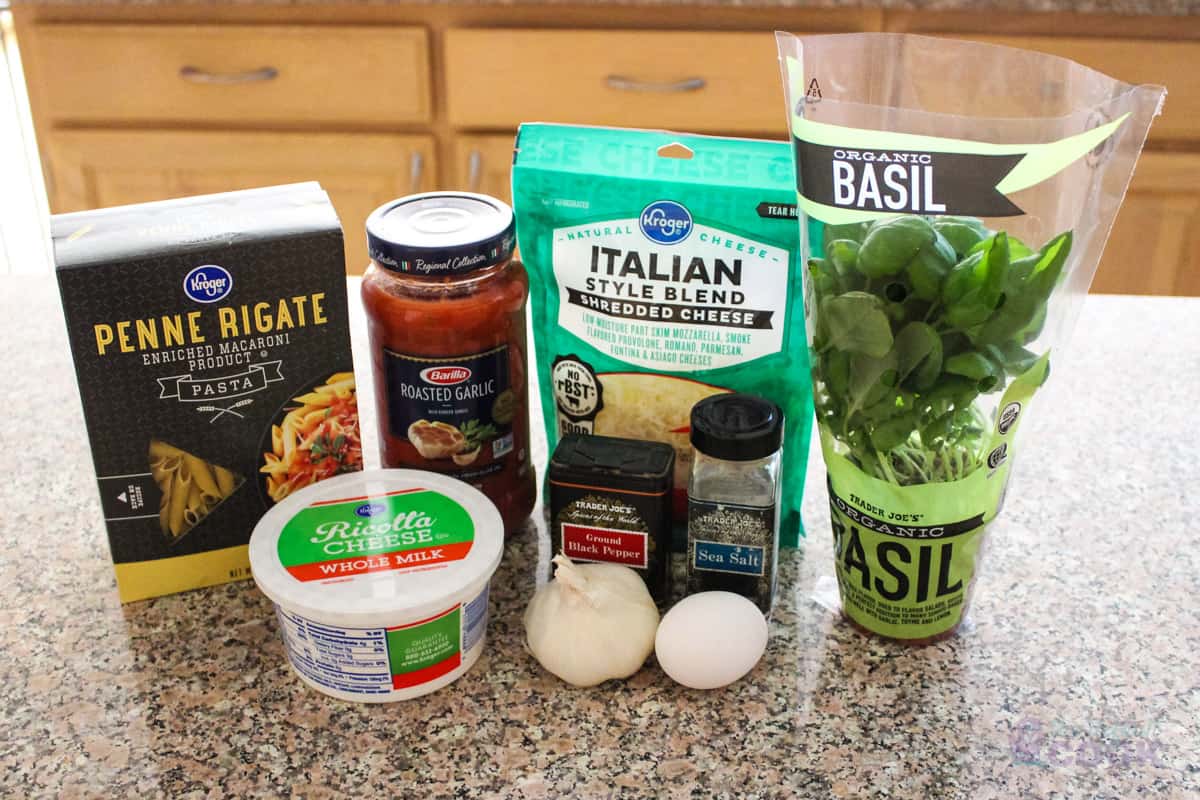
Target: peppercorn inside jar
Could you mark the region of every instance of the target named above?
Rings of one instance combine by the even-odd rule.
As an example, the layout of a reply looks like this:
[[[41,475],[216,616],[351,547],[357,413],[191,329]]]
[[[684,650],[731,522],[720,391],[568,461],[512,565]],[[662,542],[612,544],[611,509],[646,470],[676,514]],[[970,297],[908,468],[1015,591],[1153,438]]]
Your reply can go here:
[[[477,487],[495,503],[503,517],[506,535],[512,535],[530,515],[536,499],[536,483],[530,455],[525,321],[528,281],[524,267],[512,258],[515,243],[513,210],[506,204],[489,196],[463,192],[433,192],[408,196],[383,205],[370,215],[366,224],[371,263],[362,280],[362,298],[367,316],[383,466],[431,470],[453,476]]]

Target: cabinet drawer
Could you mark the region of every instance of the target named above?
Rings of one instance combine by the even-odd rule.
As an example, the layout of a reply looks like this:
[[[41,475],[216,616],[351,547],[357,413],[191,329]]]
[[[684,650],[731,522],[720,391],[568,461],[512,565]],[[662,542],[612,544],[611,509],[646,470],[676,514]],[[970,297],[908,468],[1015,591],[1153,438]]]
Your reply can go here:
[[[1034,50],[1067,58],[1129,84],[1157,84],[1166,86],[1169,92],[1163,108],[1163,113],[1151,126],[1149,138],[1156,141],[1200,139],[1200,86],[1195,79],[1195,71],[1200,62],[1200,42],[1066,37],[989,37],[971,36],[974,40]]]
[[[463,128],[515,128],[521,121],[550,120],[557,122],[751,133],[783,130],[785,117],[782,90],[773,33],[750,33],[637,31],[568,31],[459,29],[446,32],[447,103],[450,123]]]
[[[368,261],[364,229],[366,218],[376,207],[398,196],[435,188],[437,171],[432,137],[384,134],[155,131],[93,131],[57,130],[43,136],[42,145],[48,167],[51,210],[56,213],[317,179],[330,195],[343,226],[349,272],[361,273]]]
[[[423,122],[431,117],[428,43],[424,28],[398,27],[303,26],[46,24],[38,27],[30,42],[31,76],[40,93],[43,114],[56,121],[88,123],[120,121],[249,124],[333,122],[380,126],[395,123]]]

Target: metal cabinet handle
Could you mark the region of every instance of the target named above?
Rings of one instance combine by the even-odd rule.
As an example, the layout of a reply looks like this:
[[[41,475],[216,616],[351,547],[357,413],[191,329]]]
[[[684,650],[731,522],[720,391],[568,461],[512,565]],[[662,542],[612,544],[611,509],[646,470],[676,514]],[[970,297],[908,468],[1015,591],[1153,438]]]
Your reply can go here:
[[[420,191],[422,182],[424,166],[424,159],[421,152],[415,151],[411,154],[410,161],[410,191],[414,193]]]
[[[183,66],[179,72],[180,78],[191,83],[213,85],[232,85],[270,81],[278,77],[279,73],[278,69],[269,66],[249,71],[224,73],[208,71],[194,66]]]
[[[468,156],[467,187],[468,191],[477,192],[480,187],[482,176],[483,160],[482,153],[476,149],[472,149]]]
[[[610,75],[605,78],[605,83],[609,88],[617,90],[635,92],[670,93],[679,93],[699,91],[705,88],[707,84],[706,79],[699,77],[691,77],[672,82],[659,82],[643,81],[619,75]]]

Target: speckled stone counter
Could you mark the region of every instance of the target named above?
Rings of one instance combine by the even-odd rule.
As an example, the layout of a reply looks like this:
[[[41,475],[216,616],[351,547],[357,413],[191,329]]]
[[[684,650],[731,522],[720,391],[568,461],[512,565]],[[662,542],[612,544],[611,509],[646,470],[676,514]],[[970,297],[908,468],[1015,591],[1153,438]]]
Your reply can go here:
[[[812,455],[804,512],[809,541],[783,558],[782,591],[766,657],[749,676],[729,689],[705,693],[680,689],[652,663],[627,682],[574,691],[545,673],[523,649],[521,615],[548,545],[534,523],[509,546],[493,584],[489,644],[477,665],[457,684],[420,700],[381,706],[354,706],[311,691],[289,672],[270,605],[250,581],[123,606],[117,599],[55,286],[48,276],[0,279],[0,361],[4,367],[0,463],[0,795],[7,797],[500,797],[1191,798],[1200,794],[1200,557],[1193,541],[1200,512],[1195,394],[1200,387],[1200,306],[1198,300],[1090,298],[1069,352],[1033,409],[1004,516],[992,534],[969,625],[953,640],[917,650],[867,639],[831,611],[831,546],[819,454]]]

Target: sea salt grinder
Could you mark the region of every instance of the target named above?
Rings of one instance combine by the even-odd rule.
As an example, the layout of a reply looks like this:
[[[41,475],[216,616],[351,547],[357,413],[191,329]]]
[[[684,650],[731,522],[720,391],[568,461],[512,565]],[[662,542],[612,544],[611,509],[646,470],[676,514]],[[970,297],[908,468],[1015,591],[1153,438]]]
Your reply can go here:
[[[708,397],[693,406],[690,423],[693,460],[688,489],[687,594],[718,589],[738,593],[754,601],[766,615],[770,612],[775,592],[779,537],[779,478],[784,420],[781,408],[771,401],[750,394],[721,394]]]

